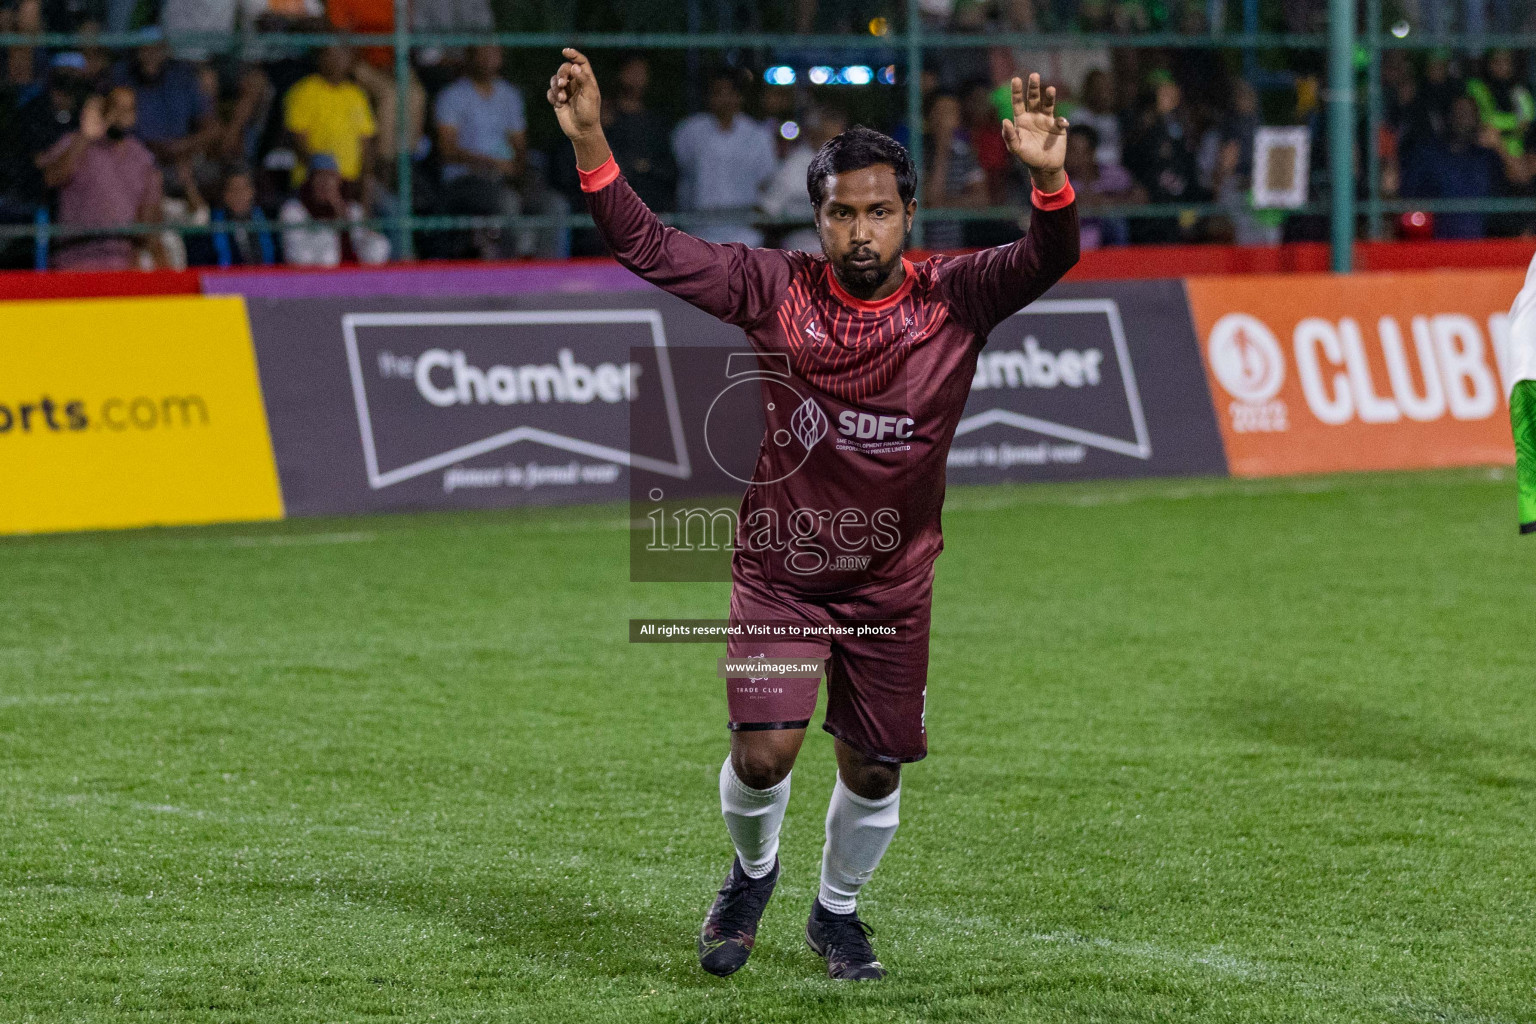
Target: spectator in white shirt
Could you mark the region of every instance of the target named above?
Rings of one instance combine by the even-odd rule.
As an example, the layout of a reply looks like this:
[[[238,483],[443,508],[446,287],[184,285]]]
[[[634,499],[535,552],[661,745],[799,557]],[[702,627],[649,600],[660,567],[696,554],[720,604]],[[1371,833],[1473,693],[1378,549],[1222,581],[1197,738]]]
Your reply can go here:
[[[1070,120],[1073,125],[1091,126],[1096,131],[1098,142],[1096,161],[1102,165],[1118,165],[1122,159],[1122,153],[1119,118],[1115,110],[1114,83],[1108,72],[1096,68],[1088,73],[1082,84],[1080,104],[1072,111]]]
[[[810,221],[812,214],[807,192],[807,178],[811,161],[825,143],[839,134],[847,127],[846,117],[841,111],[817,106],[807,111],[800,125],[802,130],[795,146],[786,155],[764,190],[759,206],[767,214],[774,217],[799,213]],[[819,237],[813,227],[800,227],[789,232],[780,241],[779,248],[816,253],[821,251]]]
[[[342,180],[336,158],[328,153],[318,153],[309,160],[307,178],[297,197],[286,200],[278,216],[284,227],[282,237],[285,262],[291,265],[335,267],[348,257],[366,265],[387,263],[391,245],[385,236],[357,223],[344,234],[335,227],[310,224],[316,220],[342,220],[360,222],[366,218],[361,204],[344,200],[342,192]]]
[[[680,175],[680,209],[697,211],[752,208],[758,201],[760,187],[774,175],[778,163],[773,138],[765,127],[742,112],[742,94],[730,73],[718,73],[710,79],[706,112],[695,114],[681,122],[673,132],[673,148]],[[749,223],[719,223],[699,227],[693,234],[713,242],[741,242],[754,246],[762,244],[763,234]]]

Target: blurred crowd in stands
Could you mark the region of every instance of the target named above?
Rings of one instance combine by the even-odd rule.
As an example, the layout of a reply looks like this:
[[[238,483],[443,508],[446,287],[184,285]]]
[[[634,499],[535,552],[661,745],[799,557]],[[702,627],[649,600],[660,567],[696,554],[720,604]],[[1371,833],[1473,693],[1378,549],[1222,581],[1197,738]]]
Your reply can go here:
[[[551,258],[602,251],[592,232],[566,229],[562,214],[583,209],[569,147],[550,131],[532,131],[555,55],[490,46],[413,48],[402,97],[392,48],[308,47],[250,33],[394,31],[394,0],[0,0],[0,32],[136,32],[130,48],[11,46],[0,91],[0,223],[57,227],[153,225],[138,235],[55,236],[45,253],[24,237],[4,243],[4,265],[110,269],[220,265],[382,263],[393,255],[387,218],[401,209],[399,154],[408,154],[413,215],[536,216],[526,224],[418,232],[417,255],[452,259]],[[1000,244],[1022,231],[1017,214],[946,219],[943,210],[1027,209],[1029,180],[1003,146],[997,122],[1009,112],[1008,78],[1036,71],[1057,89],[1070,122],[1066,167],[1084,204],[1083,247],[1179,242],[1266,244],[1325,236],[1326,215],[1256,209],[1250,199],[1255,134],[1261,125],[1302,125],[1311,131],[1311,198],[1327,201],[1323,52],[1256,55],[1233,50],[1119,48],[1097,42],[1074,47],[933,49],[924,57],[922,123],[928,249]],[[834,63],[822,52],[764,54],[740,50],[670,63],[662,86],[657,54],[596,52],[609,139],[628,180],[657,211],[717,211],[691,230],[708,238],[815,250],[804,176],[815,149],[855,120],[912,140],[899,64],[872,94],[807,84],[805,62]],[[1382,197],[1409,199],[1531,198],[1533,212],[1407,214],[1391,223],[1397,235],[1463,238],[1536,233],[1536,108],[1529,83],[1536,66],[1526,52],[1387,49],[1381,66],[1383,124],[1377,138],[1358,131],[1358,166],[1376,148]],[[1068,31],[1122,34],[1151,30],[1206,31],[1211,17],[1228,18],[1221,0],[922,0],[927,32]],[[794,0],[783,26],[763,25],[760,7],[718,1],[707,5],[707,31],[889,32],[880,3]],[[540,24],[513,21],[491,0],[410,0],[412,30],[446,32],[585,28],[572,3],[543,5]],[[1524,12],[1505,0],[1417,0],[1411,24],[1465,32],[1528,30]],[[1276,30],[1314,33],[1325,25],[1326,0],[1290,0],[1275,6]],[[604,29],[664,31],[678,6],[628,2]],[[801,61],[794,84],[765,82],[765,67]],[[186,45],[186,33],[235,33],[235,45]],[[1117,208],[1162,203],[1155,216],[1117,216]]]

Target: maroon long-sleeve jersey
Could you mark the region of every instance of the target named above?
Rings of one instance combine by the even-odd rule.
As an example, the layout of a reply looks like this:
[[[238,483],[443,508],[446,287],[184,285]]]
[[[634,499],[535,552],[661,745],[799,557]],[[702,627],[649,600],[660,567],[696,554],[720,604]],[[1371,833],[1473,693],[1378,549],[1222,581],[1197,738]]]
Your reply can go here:
[[[1078,213],[1070,185],[1048,197],[1036,192],[1029,232],[1014,243],[967,255],[936,256],[917,264],[904,260],[905,280],[893,295],[871,303],[844,291],[824,256],[703,241],[660,222],[611,164],[582,176],[595,224],[619,262],[648,281],[744,331],[759,357],[760,396],[766,428],[754,472],[741,504],[732,570],[801,594],[832,594],[882,588],[927,569],[942,550],[941,517],[948,451],[967,399],[979,353],[993,327],[1044,293],[1078,258]]]

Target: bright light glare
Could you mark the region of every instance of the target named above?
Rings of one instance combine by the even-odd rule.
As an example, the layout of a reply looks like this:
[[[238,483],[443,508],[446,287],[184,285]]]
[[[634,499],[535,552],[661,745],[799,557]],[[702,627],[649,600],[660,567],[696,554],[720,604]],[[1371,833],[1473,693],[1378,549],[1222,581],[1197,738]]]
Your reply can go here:
[[[815,85],[824,85],[829,83],[833,76],[833,68],[826,66],[812,66],[808,72],[808,77],[811,83]]]
[[[771,85],[786,86],[795,84],[797,76],[795,70],[788,66],[780,65],[767,68],[764,73],[764,81]]]
[[[870,84],[873,79],[873,73],[870,67],[861,65],[843,67],[838,77],[847,84],[857,86],[864,86]]]
[[[797,122],[790,120],[782,123],[779,129],[779,133],[783,139],[792,141],[799,137],[801,130]]]
[[[881,84],[892,85],[896,85],[896,66],[893,64],[881,68],[877,73],[877,79]]]
[[[1409,23],[1405,20],[1401,20],[1392,25],[1390,30],[1393,36],[1399,39],[1407,37],[1410,33],[1411,28]]]

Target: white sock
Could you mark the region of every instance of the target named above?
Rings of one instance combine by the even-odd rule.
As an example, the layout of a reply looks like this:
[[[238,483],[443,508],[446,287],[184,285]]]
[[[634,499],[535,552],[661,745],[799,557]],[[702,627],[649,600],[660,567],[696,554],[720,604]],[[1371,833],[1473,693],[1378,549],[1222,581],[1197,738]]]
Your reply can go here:
[[[722,813],[742,867],[749,877],[760,878],[771,872],[777,856],[780,830],[789,799],[791,783],[789,774],[775,786],[765,790],[750,788],[738,778],[728,755],[722,767],[719,779]]]
[[[870,800],[856,795],[843,784],[839,774],[829,806],[826,822],[826,841],[823,853],[819,901],[828,910],[842,915],[855,912],[857,894],[873,873],[890,843],[899,822],[899,787],[884,798]]]

